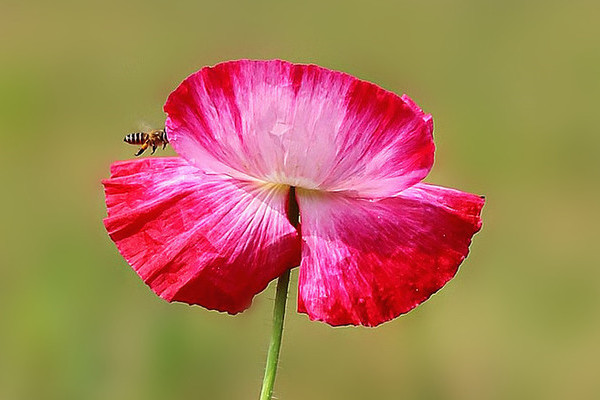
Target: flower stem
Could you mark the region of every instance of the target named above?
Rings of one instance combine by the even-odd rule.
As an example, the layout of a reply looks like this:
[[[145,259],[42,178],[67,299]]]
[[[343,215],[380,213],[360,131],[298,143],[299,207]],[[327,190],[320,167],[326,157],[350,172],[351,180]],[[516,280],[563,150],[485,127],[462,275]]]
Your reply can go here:
[[[283,329],[290,275],[290,270],[287,270],[278,278],[275,302],[273,313],[273,322],[271,339],[268,352],[263,383],[260,396],[260,400],[271,400],[280,352]],[[291,186],[288,194],[287,211],[287,217],[291,224],[297,229],[299,225],[299,208],[295,194],[295,187]]]
[[[271,400],[278,362],[282,338],[283,328],[290,274],[289,269],[278,278],[273,316],[272,334],[267,357],[264,379],[260,396],[260,400]]]

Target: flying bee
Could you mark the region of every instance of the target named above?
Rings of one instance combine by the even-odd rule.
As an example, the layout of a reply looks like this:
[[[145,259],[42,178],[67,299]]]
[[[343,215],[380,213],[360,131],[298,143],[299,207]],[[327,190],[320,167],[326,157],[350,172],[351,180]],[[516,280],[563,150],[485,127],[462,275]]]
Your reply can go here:
[[[162,145],[163,150],[169,142],[167,136],[165,128],[160,130],[152,130],[144,132],[137,132],[128,134],[124,137],[124,141],[129,144],[136,145],[142,145],[134,156],[140,156],[148,147],[152,147],[152,154],[154,154],[157,148]]]

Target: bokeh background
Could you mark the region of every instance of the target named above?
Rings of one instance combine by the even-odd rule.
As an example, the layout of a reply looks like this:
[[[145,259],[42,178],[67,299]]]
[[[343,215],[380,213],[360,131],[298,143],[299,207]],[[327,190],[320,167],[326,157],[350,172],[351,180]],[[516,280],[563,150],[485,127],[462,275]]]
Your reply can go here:
[[[135,149],[124,144],[121,137],[145,124],[158,127],[165,121],[162,106],[168,94],[188,75],[205,65],[236,58],[280,58],[342,70],[399,93],[407,93],[435,117],[436,163],[427,181],[487,195],[483,229],[476,237],[457,278],[418,309],[378,328],[330,328],[295,312],[297,273],[293,279],[280,367],[274,394],[280,399],[600,399],[600,260],[599,255],[600,135],[597,122],[600,105],[600,6],[595,1],[372,1],[239,2],[177,1],[0,1],[0,399],[145,399],[257,399],[269,337],[273,285],[258,297],[252,310],[234,317],[180,304],[167,304],[152,294],[120,257],[103,228],[104,207],[101,183],[114,160],[131,158]]]

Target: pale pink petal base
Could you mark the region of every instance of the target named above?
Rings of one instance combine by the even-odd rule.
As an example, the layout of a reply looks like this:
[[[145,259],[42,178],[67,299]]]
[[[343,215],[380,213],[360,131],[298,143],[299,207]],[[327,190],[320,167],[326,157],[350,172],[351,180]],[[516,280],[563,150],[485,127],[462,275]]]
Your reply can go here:
[[[296,230],[289,222],[286,215],[289,188],[280,186],[241,181],[224,177],[206,175],[180,158],[151,158],[114,163],[111,169],[112,177],[104,182],[108,212],[105,226],[120,252],[139,275],[157,295],[168,301],[180,301],[234,314],[248,308],[254,295],[263,290],[269,282],[300,262],[300,240]]]
[[[455,275],[459,265],[466,257],[472,236],[481,228],[480,213],[485,200],[478,196],[450,189],[424,184],[418,184],[402,192],[399,196],[378,201],[352,198],[338,194],[329,194],[297,189],[297,197],[300,208],[303,245],[299,282],[298,312],[307,313],[312,320],[319,320],[334,325],[355,325],[376,326],[412,309],[427,299]]]

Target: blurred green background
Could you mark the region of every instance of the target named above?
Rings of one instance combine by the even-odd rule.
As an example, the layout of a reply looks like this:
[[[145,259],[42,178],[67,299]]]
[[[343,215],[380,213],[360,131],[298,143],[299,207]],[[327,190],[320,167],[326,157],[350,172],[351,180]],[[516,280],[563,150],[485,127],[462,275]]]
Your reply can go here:
[[[399,93],[407,93],[435,118],[436,164],[427,181],[488,196],[483,225],[456,279],[417,310],[375,329],[328,327],[295,313],[296,287],[294,273],[280,368],[274,392],[281,399],[600,399],[600,261],[599,254],[600,136],[597,120],[600,92],[600,7],[596,1],[516,1],[284,2],[100,1],[82,2],[59,0],[52,2],[4,0],[0,1],[0,207],[0,399],[147,399],[257,399],[269,335],[273,286],[258,297],[252,309],[236,318],[180,304],[167,304],[152,294],[120,257],[101,224],[105,213],[101,183],[114,160],[131,158],[135,149],[122,143],[122,137],[144,123],[157,127],[165,121],[161,105],[182,79],[202,66],[236,58],[280,58],[342,70]]]

